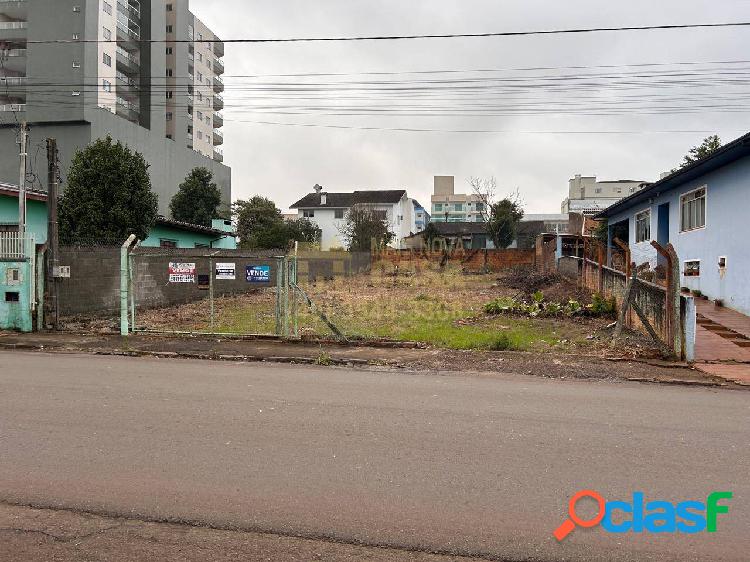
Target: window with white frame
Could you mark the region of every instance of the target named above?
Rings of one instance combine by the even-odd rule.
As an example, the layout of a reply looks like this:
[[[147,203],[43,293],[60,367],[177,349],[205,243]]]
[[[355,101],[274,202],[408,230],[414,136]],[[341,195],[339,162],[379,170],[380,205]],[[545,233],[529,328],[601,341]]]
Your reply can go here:
[[[308,210],[303,210],[303,217],[306,218],[313,218],[315,217],[315,213],[314,210],[310,210],[312,209]]]
[[[651,213],[650,209],[638,213],[635,218],[636,236],[636,243],[651,241]]]
[[[696,277],[700,276],[700,260],[689,260],[684,262],[684,276],[689,277]]]
[[[681,197],[681,232],[689,231],[705,227],[706,223],[706,188],[704,187],[686,194]]]
[[[335,219],[343,219],[345,214],[344,209],[335,209],[334,214],[335,212]]]

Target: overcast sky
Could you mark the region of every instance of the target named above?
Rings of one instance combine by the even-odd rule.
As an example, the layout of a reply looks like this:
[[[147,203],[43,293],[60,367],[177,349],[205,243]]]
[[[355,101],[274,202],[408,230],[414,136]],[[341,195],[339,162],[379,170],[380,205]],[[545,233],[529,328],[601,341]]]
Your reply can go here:
[[[465,180],[471,176],[496,176],[501,196],[518,188],[530,213],[558,212],[570,178],[577,173],[608,179],[657,179],[660,173],[675,166],[689,148],[707,135],[699,133],[649,134],[532,134],[528,131],[646,131],[689,130],[717,132],[726,142],[750,130],[748,112],[717,110],[715,102],[699,113],[650,112],[609,115],[564,115],[555,113],[555,102],[582,103],[575,93],[533,92],[534,101],[550,104],[543,115],[464,116],[324,115],[324,109],[301,115],[282,114],[299,101],[282,92],[267,97],[247,88],[274,82],[316,84],[330,81],[444,79],[453,75],[424,75],[252,78],[246,76],[312,73],[404,72],[434,70],[510,69],[506,72],[457,75],[486,78],[570,75],[573,70],[520,71],[511,69],[652,63],[738,61],[750,58],[750,27],[711,30],[657,31],[535,37],[340,43],[226,45],[225,161],[233,170],[233,198],[262,194],[272,198],[283,211],[318,183],[330,191],[403,188],[427,206],[434,175],[456,175],[457,191],[469,191]],[[370,0],[191,0],[191,9],[223,38],[247,38],[456,33],[734,21],[750,21],[750,0],[633,0],[617,3],[594,0]],[[621,107],[622,95],[638,95],[646,105],[677,90],[649,83],[643,89],[587,92],[615,108]],[[248,120],[362,127],[507,131],[500,133],[406,132],[315,128],[252,124]],[[681,97],[700,90],[703,100],[728,97],[732,106],[748,85],[705,84],[710,74],[699,87],[678,89]],[[750,64],[706,65],[713,72],[734,72],[747,77]],[[672,73],[686,67],[655,67]],[[389,100],[376,98],[373,103],[387,107]],[[639,68],[625,68],[614,72],[635,72]],[[682,101],[677,104],[698,105],[698,101]],[[335,94],[324,103],[336,105]]]

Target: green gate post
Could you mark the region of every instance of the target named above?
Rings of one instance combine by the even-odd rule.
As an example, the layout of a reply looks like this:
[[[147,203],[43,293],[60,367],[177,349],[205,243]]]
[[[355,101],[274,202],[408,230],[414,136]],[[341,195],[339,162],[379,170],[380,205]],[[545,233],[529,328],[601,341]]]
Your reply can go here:
[[[276,262],[276,335],[281,337],[282,333],[281,306],[283,278],[282,271],[282,259],[277,257]]]

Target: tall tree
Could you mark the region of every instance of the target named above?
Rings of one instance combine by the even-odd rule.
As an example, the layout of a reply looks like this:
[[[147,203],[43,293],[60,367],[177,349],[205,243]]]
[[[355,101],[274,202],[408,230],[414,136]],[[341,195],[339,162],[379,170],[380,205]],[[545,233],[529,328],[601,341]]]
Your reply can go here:
[[[132,151],[120,142],[115,143],[109,135],[106,139],[99,139],[75,153],[68,176],[68,184],[59,204],[59,229],[62,240],[124,240],[132,233],[142,240],[146,238],[157,217],[158,205],[157,195],[153,193],[148,170],[149,166],[141,154]]]
[[[339,231],[349,251],[370,251],[374,240],[377,247],[383,247],[390,243],[396,235],[391,230],[387,218],[384,218],[376,211],[364,206],[354,206],[347,213],[344,223],[339,226]]]
[[[511,245],[517,238],[518,232],[518,226],[521,220],[524,216],[524,211],[520,202],[517,196],[513,196],[499,201],[491,205],[490,210],[490,216],[487,226],[487,231],[496,248],[500,249],[504,249]]]
[[[192,170],[180,186],[178,192],[172,199],[170,203],[170,209],[173,219],[207,227],[211,227],[213,218],[219,218],[219,207],[221,203],[221,193],[217,185],[213,181],[213,173],[206,168],[199,167]]]
[[[701,144],[690,149],[688,154],[684,158],[679,168],[673,170],[673,172],[690,165],[700,160],[709,156],[722,147],[722,140],[716,135],[711,135],[713,136],[706,137]]]
[[[233,205],[233,210],[241,247],[247,249],[273,249],[286,250],[292,242],[297,241],[303,243],[318,244],[322,235],[321,229],[314,223],[307,219],[299,219],[288,222],[284,220],[281,212],[270,199],[260,196],[255,196],[248,200],[239,200]]]

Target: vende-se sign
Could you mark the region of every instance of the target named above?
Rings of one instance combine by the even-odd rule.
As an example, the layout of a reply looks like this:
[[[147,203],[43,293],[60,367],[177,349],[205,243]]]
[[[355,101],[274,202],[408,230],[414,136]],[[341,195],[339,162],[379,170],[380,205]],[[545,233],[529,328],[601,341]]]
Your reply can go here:
[[[195,283],[196,277],[196,263],[185,263],[169,262],[169,283]]]
[[[246,281],[250,283],[270,283],[270,266],[246,266]]]

